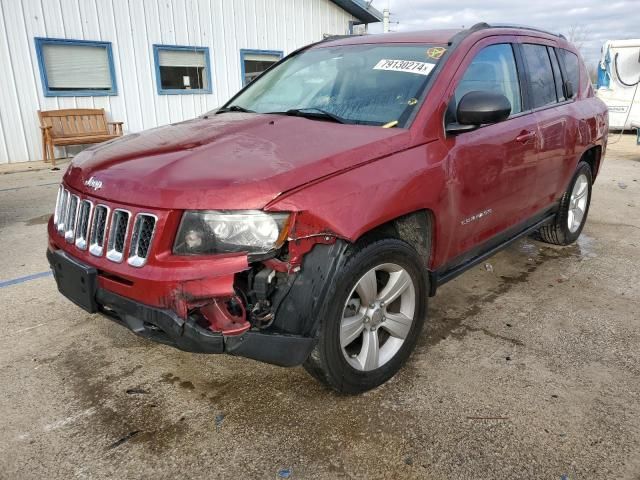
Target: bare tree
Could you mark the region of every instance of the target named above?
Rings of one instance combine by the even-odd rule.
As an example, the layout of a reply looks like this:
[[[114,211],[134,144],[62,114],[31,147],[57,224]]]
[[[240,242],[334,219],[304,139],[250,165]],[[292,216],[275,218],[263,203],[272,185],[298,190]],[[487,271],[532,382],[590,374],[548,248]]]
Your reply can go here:
[[[582,50],[589,37],[590,33],[588,26],[583,24],[577,25],[575,24],[570,26],[567,32],[567,40],[573,44],[582,52]]]
[[[568,41],[572,43],[580,52],[585,61],[590,79],[592,83],[597,83],[597,71],[598,67],[597,63],[587,59],[585,48],[590,40],[589,38],[591,33],[588,25],[582,24],[573,24],[568,28],[566,37]]]

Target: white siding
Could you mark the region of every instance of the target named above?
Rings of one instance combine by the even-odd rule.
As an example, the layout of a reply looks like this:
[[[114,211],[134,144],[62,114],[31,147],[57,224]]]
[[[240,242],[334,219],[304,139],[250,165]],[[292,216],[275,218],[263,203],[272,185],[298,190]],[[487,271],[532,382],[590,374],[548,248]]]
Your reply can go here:
[[[125,132],[132,132],[194,117],[220,105],[241,87],[240,49],[282,50],[285,55],[303,45],[322,39],[324,34],[346,34],[352,16],[328,0],[0,0],[0,78],[0,139],[0,163],[40,160],[43,156],[37,110],[65,108],[104,108],[112,121],[124,121]],[[74,97],[44,97],[35,46],[34,37],[43,37],[107,41],[112,42],[116,80],[118,92],[116,96]],[[209,94],[158,95],[152,44],[204,46],[209,48],[213,92]],[[67,148],[69,154],[77,153],[78,147]],[[57,156],[65,155],[65,151],[57,150]]]

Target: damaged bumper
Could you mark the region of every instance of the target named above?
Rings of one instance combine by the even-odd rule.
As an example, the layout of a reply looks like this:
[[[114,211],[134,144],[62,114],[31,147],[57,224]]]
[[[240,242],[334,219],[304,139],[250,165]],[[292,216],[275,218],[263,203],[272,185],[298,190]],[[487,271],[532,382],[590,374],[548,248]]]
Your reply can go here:
[[[315,345],[319,320],[323,317],[323,309],[332,282],[328,280],[337,272],[344,250],[344,244],[316,245],[305,258],[304,263],[297,273],[284,275],[285,280],[273,291],[270,303],[274,319],[267,328],[260,328],[252,322],[246,310],[247,306],[238,296],[211,296],[211,290],[189,288],[190,294],[184,300],[189,307],[184,315],[175,306],[153,305],[111,289],[110,274],[97,267],[89,266],[60,249],[48,248],[47,255],[60,292],[72,301],[91,313],[101,313],[139,336],[189,352],[214,354],[227,353],[281,366],[299,366],[307,359]]]
[[[282,366],[297,366],[304,362],[313,348],[315,343],[312,338],[255,331],[247,331],[239,335],[224,335],[219,332],[213,332],[199,324],[198,318],[190,316],[183,320],[172,311],[160,309],[141,304],[100,288],[95,296],[100,312],[140,336],[157,342],[169,345],[188,352],[213,354],[226,353],[245,357]]]
[[[189,352],[213,354],[220,353],[228,353],[282,366],[294,366],[302,364],[311,352],[315,343],[313,338],[287,334],[249,330],[244,328],[239,331],[228,330],[231,334],[225,334],[226,331],[215,332],[207,328],[206,318],[201,315],[187,315],[184,319],[172,310],[150,306],[122,296],[98,286],[97,278],[98,274],[97,270],[81,263],[61,251],[47,250],[47,256],[60,292],[72,301],[91,313],[100,313],[120,324],[139,336]]]

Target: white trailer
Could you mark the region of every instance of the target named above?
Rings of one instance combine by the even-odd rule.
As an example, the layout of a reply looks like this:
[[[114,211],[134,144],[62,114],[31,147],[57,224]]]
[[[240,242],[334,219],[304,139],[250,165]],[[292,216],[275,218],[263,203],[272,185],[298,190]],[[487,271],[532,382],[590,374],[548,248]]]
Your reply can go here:
[[[632,123],[640,125],[640,39],[631,39],[627,40],[609,40],[603,46],[598,73],[597,96],[606,103],[609,109],[609,129],[614,130],[628,130],[632,128]]]

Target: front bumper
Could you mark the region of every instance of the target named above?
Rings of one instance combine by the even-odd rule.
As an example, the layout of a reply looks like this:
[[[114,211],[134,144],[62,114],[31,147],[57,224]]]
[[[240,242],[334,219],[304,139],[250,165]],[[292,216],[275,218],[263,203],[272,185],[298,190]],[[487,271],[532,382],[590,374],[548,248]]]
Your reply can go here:
[[[188,315],[182,318],[175,311],[144,304],[113,292],[100,286],[101,282],[97,282],[93,304],[94,310],[124,326],[139,336],[189,352],[200,353],[228,353],[282,366],[300,366],[308,357],[315,344],[315,339],[311,337],[268,332],[251,329],[241,334],[225,335],[221,332],[214,332],[202,325],[199,317]],[[60,290],[63,279],[56,269],[58,252],[48,249],[47,256]]]

